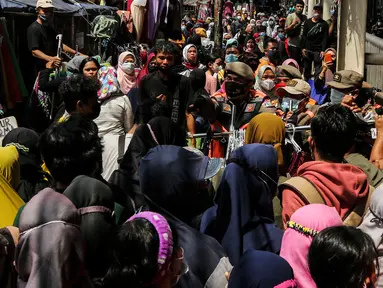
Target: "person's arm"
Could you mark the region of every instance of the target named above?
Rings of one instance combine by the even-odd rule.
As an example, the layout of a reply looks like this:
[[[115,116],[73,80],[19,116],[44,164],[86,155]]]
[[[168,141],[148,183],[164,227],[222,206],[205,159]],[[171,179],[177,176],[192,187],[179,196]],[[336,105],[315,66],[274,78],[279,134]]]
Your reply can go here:
[[[291,21],[291,18],[293,17],[288,17],[286,21],[285,27],[285,31],[288,32],[295,28],[295,27],[299,22],[300,21],[299,18],[297,18],[293,21]]]
[[[58,92],[58,88],[63,81],[65,81],[66,77],[58,77],[54,79],[50,80],[50,75],[53,71],[54,70],[49,68],[47,69],[41,70],[39,73],[39,90],[49,93]]]
[[[303,25],[302,33],[301,38],[301,45],[302,53],[305,57],[305,55],[304,55],[306,50],[307,44],[307,32],[308,34],[307,28],[308,30],[307,26],[308,26],[306,22]]]
[[[66,52],[72,55],[75,55],[76,53],[76,51],[68,46],[64,44],[63,43],[63,48],[64,52]]]
[[[54,62],[59,61],[61,62],[61,59],[57,57],[53,56],[46,55],[46,54],[41,51],[37,49],[35,49],[31,51],[33,57],[34,56],[36,58],[41,59],[47,62],[54,61]]]
[[[286,228],[286,222],[290,221],[292,214],[300,208],[306,205],[304,202],[296,193],[289,189],[284,189],[282,192],[282,218],[284,227]]]
[[[329,24],[328,26],[327,22],[323,22],[324,28],[324,33],[322,41],[322,50],[321,50],[323,53],[322,52],[322,56],[323,58],[324,51],[327,49],[328,40],[329,36]]]
[[[134,114],[133,112],[131,103],[128,97],[129,96],[124,95],[123,98],[124,103],[123,114],[123,118],[124,132],[127,133],[130,131],[133,126],[134,122]]]
[[[331,36],[332,36],[333,31],[334,31],[335,26],[337,23],[337,22],[334,15],[332,15],[329,21],[330,21],[329,30],[329,31],[328,35]]]
[[[375,126],[377,130],[377,139],[376,139],[371,152],[370,158],[370,162],[371,162],[379,169],[383,169],[383,120],[382,116],[376,116],[375,121]]]

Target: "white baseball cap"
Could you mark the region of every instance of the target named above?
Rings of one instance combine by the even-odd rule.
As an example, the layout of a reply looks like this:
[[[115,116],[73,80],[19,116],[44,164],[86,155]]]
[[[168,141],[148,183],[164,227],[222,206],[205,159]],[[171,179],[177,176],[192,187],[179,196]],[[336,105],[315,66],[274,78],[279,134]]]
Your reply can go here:
[[[36,10],[38,8],[54,8],[52,0],[37,0],[36,6]]]

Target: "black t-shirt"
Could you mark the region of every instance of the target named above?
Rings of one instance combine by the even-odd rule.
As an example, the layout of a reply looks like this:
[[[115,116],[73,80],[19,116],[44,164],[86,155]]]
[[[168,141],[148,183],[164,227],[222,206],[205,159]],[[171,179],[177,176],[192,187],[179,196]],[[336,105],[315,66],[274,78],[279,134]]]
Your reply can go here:
[[[168,80],[163,79],[160,75],[159,71],[146,75],[141,81],[139,90],[140,98],[140,103],[148,103],[148,100],[155,100],[158,96],[162,94],[166,96],[166,102],[171,112],[171,119],[182,127],[185,125],[186,113],[187,106],[192,99],[192,91],[190,81],[187,77],[174,73],[170,75]]]
[[[58,42],[56,39],[57,34],[55,30],[50,26],[44,26],[35,21],[29,26],[27,30],[28,49],[31,53],[34,50],[39,50],[49,56],[56,56],[57,52]],[[36,64],[36,68],[39,70],[45,69],[45,61],[35,58]]]
[[[329,26],[326,21],[322,19],[317,22],[313,22],[311,18],[304,22],[304,26],[303,31],[301,48],[306,49],[310,51],[317,52],[325,51],[327,49],[328,35]]]

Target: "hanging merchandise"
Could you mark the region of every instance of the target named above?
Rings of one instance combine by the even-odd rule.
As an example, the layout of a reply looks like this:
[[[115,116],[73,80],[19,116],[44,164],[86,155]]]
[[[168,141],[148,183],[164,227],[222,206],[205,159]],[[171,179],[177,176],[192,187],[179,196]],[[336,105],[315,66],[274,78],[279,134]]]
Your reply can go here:
[[[146,7],[147,1],[148,0],[134,0],[133,3],[133,4],[137,6],[141,6]]]
[[[4,88],[5,92],[1,100],[5,107],[9,109],[15,108],[16,103],[21,103],[23,97],[27,97],[28,95],[25,85],[16,56],[13,49],[7,29],[6,23],[6,19],[2,16],[0,19],[0,34],[3,38],[1,49],[1,57],[0,61],[2,74],[6,75],[5,82],[3,77],[2,86]]]
[[[140,1],[135,0],[132,4],[131,7],[131,11],[133,22],[136,32],[136,39],[137,43],[139,43],[141,38],[144,26],[146,11],[146,10],[145,6],[141,5],[137,5],[136,2],[143,4],[144,0]]]

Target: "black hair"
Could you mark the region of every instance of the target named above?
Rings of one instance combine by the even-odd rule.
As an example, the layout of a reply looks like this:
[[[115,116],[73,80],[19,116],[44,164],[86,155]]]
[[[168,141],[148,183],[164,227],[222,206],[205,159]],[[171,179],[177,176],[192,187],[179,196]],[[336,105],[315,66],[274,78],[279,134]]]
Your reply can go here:
[[[264,43],[264,49],[267,49],[269,44],[269,43],[273,43],[278,44],[278,41],[276,39],[269,37],[268,37],[266,41]]]
[[[75,113],[70,116],[68,120],[52,126],[45,131],[40,138],[39,145],[41,156],[55,181],[68,185],[76,177],[80,175],[97,176],[101,175],[102,165],[102,154],[103,148],[100,137],[98,135],[98,127],[92,120],[85,116]]]
[[[86,57],[88,58],[83,59],[79,67],[79,72],[82,73],[83,73],[83,70],[85,66],[88,62],[92,62],[96,65],[99,70],[101,66],[100,65],[97,60],[91,57]]]
[[[88,103],[88,100],[96,96],[98,91],[102,87],[98,79],[85,77],[81,75],[74,75],[63,82],[59,87],[59,93],[64,102],[66,111],[70,113],[76,110],[77,102],[80,101],[83,103]]]
[[[231,44],[226,46],[226,50],[230,48],[236,48],[239,52],[241,54],[243,53],[243,49],[241,45],[240,46],[238,41],[238,45],[234,42]]]
[[[304,7],[305,4],[303,0],[296,0],[294,4],[294,6],[301,5],[303,5]]]
[[[180,52],[176,45],[168,41],[157,41],[154,51],[155,55],[156,55],[159,53],[163,53],[175,55]]]
[[[370,236],[364,233],[355,227],[345,226],[328,227],[315,236],[309,250],[308,257],[308,262],[311,275],[318,288],[358,288],[363,287],[366,279],[372,276],[376,270],[379,275],[378,253]]]
[[[352,112],[348,108],[344,107],[339,104],[324,107],[319,110],[317,115],[312,119],[311,130],[312,136],[318,153],[323,160],[341,163],[343,161],[344,155],[352,148],[357,132],[357,124],[356,119]]]
[[[220,55],[216,54],[212,53],[214,54],[209,54],[205,55],[205,59],[204,59],[205,61],[204,65],[208,67],[208,66],[210,63],[214,63],[218,58],[223,59]]]
[[[157,99],[149,99],[144,101],[139,105],[141,120],[144,123],[148,123],[152,118],[160,116],[169,117],[170,119],[171,115],[171,110],[168,105],[166,101],[164,101]]]
[[[157,260],[159,248],[159,239],[158,234],[155,228],[148,220],[141,218],[137,218],[132,221],[126,222],[121,226],[115,238],[114,249],[113,254],[114,258],[113,262],[105,276],[103,282],[105,288],[116,288],[129,286],[137,288],[146,287],[151,287],[150,283],[154,280],[158,268],[158,264]],[[178,238],[175,230],[171,227],[173,238],[174,253],[178,244]]]

